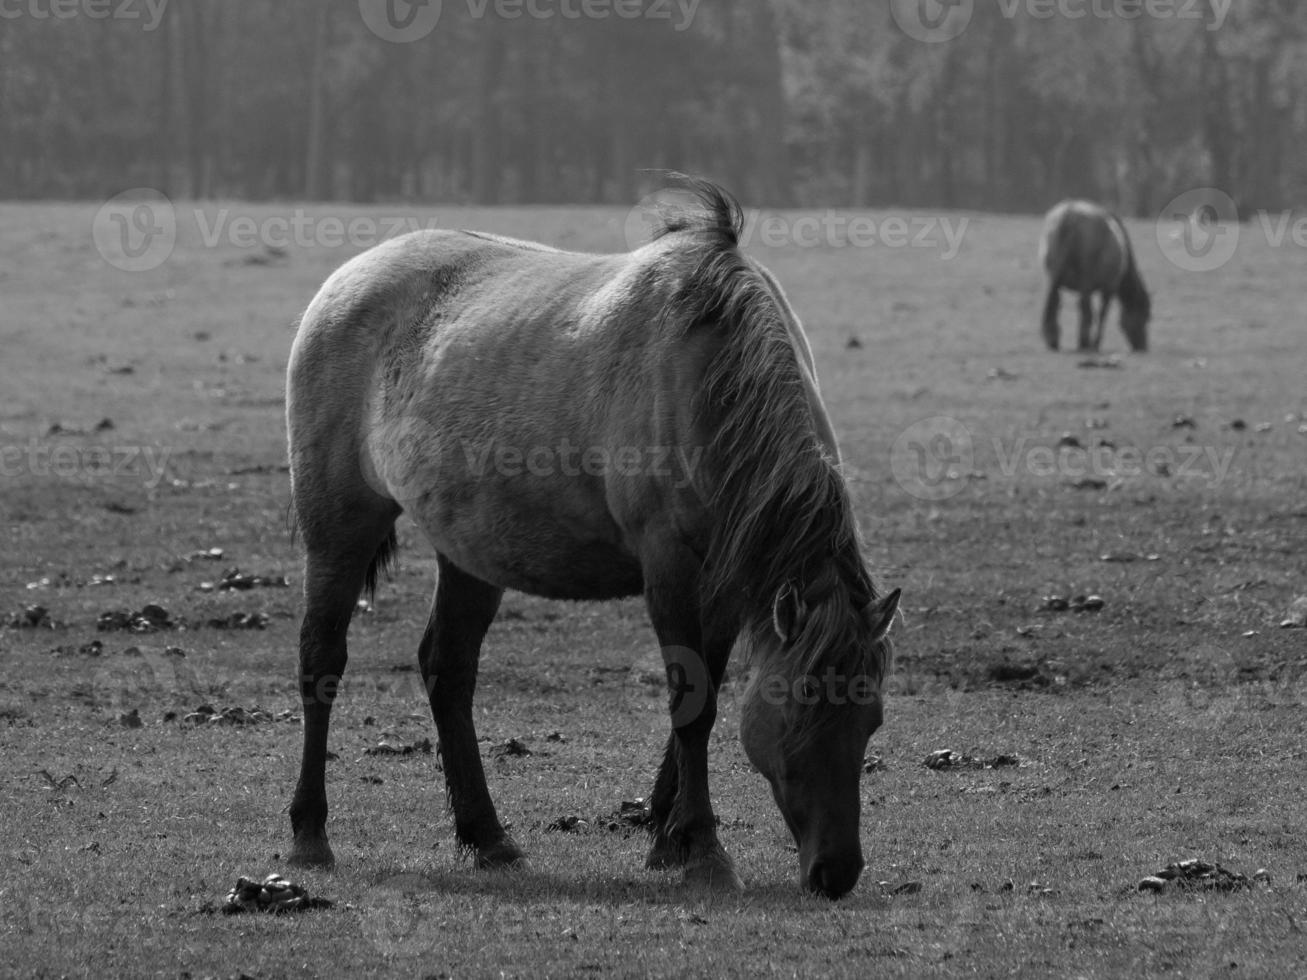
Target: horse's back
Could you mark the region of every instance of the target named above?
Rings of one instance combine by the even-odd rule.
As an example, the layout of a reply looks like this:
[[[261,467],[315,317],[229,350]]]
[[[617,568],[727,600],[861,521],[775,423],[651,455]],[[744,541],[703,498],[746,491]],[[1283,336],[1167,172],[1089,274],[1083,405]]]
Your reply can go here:
[[[391,239],[350,259],[328,278],[306,311],[296,339],[296,349],[325,335],[414,321],[433,302],[477,278],[477,270],[486,265],[489,257],[505,254],[527,254],[540,258],[585,259],[580,254],[561,252],[542,245],[478,233],[444,230],[421,230]]]
[[[1114,292],[1128,265],[1129,247],[1118,220],[1103,207],[1093,202],[1073,199],[1063,201],[1053,207],[1046,216],[1040,242],[1039,257],[1053,285],[1084,293],[1100,290]]]
[[[320,288],[301,319],[292,347],[288,373],[288,397],[292,399],[328,389],[339,392],[336,382],[342,383],[345,390],[355,390],[362,379],[357,366],[387,340],[388,332],[420,315],[432,296],[458,280],[460,273],[474,261],[476,251],[459,232],[427,229],[391,239],[352,258],[335,271]]]
[[[407,236],[356,257],[331,277],[310,306],[297,335],[289,369],[288,409],[293,484],[347,484],[362,472],[369,489],[411,512],[439,550],[471,573],[526,591],[562,597],[622,595],[640,590],[639,529],[648,519],[687,495],[692,461],[674,452],[694,440],[691,407],[709,352],[703,334],[687,336],[668,315],[680,283],[674,243],[618,255],[571,253],[481,234],[426,232]]]
[[[288,408],[294,441],[296,425],[295,404],[311,401],[323,406],[361,401],[377,383],[376,373],[384,361],[400,372],[438,360],[450,342],[484,357],[531,334],[529,350],[548,361],[567,345],[567,330],[581,327],[574,316],[570,322],[555,321],[554,331],[539,330],[549,312],[574,308],[578,298],[612,276],[617,257],[564,252],[536,244],[476,233],[426,229],[390,240],[351,259],[330,276],[304,313],[294,341],[288,371]]]

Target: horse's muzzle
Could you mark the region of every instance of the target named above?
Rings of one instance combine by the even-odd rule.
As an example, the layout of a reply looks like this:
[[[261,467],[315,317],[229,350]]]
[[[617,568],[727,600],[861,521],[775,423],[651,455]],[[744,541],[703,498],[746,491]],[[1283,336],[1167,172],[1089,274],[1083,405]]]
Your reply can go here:
[[[802,885],[814,893],[833,900],[841,898],[853,889],[865,864],[860,852],[843,856],[818,856],[811,864],[803,875]]]

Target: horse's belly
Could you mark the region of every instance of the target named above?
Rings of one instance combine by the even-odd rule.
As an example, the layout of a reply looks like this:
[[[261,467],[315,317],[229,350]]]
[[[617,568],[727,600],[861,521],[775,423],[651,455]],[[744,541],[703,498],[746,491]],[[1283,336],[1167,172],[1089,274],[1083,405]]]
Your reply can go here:
[[[469,549],[457,548],[448,557],[470,573],[500,586],[547,598],[584,600],[610,599],[637,595],[644,589],[640,564],[628,554],[599,543],[558,541],[543,551],[515,548],[506,552],[493,545],[483,544]]]
[[[1062,287],[1071,291],[1086,294],[1104,290],[1110,288],[1115,280],[1112,271],[1100,265],[1096,265],[1088,268],[1076,268],[1063,272],[1059,283]]]
[[[639,594],[643,587],[642,566],[608,513],[601,496],[576,485],[567,497],[557,493],[523,494],[520,487],[506,488],[492,483],[434,490],[415,515],[436,549],[464,570],[492,584],[550,598],[583,599],[609,599]]]
[[[644,586],[640,564],[626,551],[601,541],[579,541],[544,528],[535,528],[528,534],[515,535],[510,532],[495,538],[467,541],[448,535],[435,546],[458,566],[476,576],[499,586],[549,598],[568,599],[609,599],[639,594]]]

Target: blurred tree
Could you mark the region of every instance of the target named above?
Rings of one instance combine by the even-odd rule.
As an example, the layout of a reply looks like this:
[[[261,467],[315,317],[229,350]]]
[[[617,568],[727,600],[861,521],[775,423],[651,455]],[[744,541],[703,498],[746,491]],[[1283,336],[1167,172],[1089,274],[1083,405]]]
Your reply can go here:
[[[367,27],[356,0],[179,0],[164,7],[161,24],[123,18],[17,16],[0,19],[0,194],[9,197],[109,195],[145,183],[177,196],[474,200],[482,202],[627,202],[654,181],[643,169],[680,168],[721,179],[752,204],[893,205],[1041,210],[1063,195],[1091,195],[1132,213],[1152,213],[1178,192],[1204,183],[1221,187],[1247,210],[1293,205],[1307,193],[1307,158],[1293,151],[1307,138],[1307,5],[1290,0],[1246,0],[1220,21],[1211,7],[1192,17],[1110,17],[1099,4],[1080,18],[1039,16],[1026,4],[977,3],[965,31],[948,43],[922,43],[900,29],[888,4],[853,0],[702,0],[698,7],[646,0],[581,7],[552,0],[446,2],[434,31],[408,43],[385,42]]]

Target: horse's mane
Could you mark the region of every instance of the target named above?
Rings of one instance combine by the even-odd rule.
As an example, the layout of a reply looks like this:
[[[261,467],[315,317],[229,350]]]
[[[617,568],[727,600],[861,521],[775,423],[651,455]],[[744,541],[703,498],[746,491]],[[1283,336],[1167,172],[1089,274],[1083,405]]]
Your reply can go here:
[[[701,486],[714,517],[705,566],[704,600],[737,604],[743,629],[772,631],[772,600],[785,585],[793,586],[808,608],[806,623],[792,646],[803,653],[786,662],[795,675],[817,675],[831,669],[846,678],[867,674],[881,680],[887,666],[884,646],[872,643],[864,609],[877,594],[865,564],[847,487],[836,460],[823,448],[793,342],[774,293],[738,249],[743,224],[740,206],[726,191],[706,181],[685,178],[701,209],[664,217],[665,227],[657,237],[680,232],[691,237],[692,264],[674,311],[685,331],[715,325],[723,340],[709,364],[695,404],[696,415],[711,433]]]

